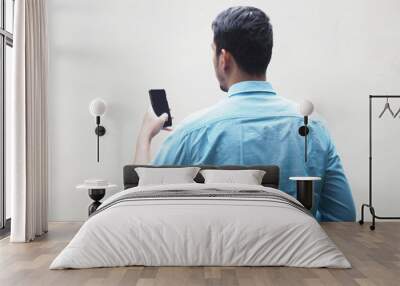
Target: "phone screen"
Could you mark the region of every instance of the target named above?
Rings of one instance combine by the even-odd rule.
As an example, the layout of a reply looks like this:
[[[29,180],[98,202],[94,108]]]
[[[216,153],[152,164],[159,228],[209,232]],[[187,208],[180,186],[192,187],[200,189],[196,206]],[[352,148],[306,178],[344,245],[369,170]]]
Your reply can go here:
[[[159,116],[163,114],[163,113],[167,113],[168,115],[168,119],[165,123],[163,127],[167,127],[172,126],[172,120],[168,103],[165,90],[163,89],[152,89],[150,90],[149,91],[150,99],[152,107],[156,115]]]

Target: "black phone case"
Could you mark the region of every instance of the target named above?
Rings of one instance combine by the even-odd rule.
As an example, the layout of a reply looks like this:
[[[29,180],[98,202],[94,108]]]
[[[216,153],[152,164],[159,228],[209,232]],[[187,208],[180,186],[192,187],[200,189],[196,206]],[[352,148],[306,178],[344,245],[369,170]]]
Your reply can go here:
[[[169,127],[172,126],[172,118],[170,112],[170,110],[167,98],[166,99],[166,94],[165,90],[159,90],[151,89],[153,90],[149,90],[149,94],[151,103],[153,110],[158,117],[164,113],[167,113],[168,115],[168,120],[164,123],[163,128]],[[161,100],[165,100],[164,107],[164,109],[161,109],[157,110],[157,106],[158,106],[156,102],[160,96],[163,96],[165,93],[165,98]],[[160,93],[164,93],[164,94],[160,94]]]

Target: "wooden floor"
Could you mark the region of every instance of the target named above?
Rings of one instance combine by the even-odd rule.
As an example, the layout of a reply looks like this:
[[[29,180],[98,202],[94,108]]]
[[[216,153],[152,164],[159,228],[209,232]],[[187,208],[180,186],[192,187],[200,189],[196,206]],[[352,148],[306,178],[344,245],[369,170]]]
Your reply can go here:
[[[35,285],[138,285],[142,286],[159,285],[175,286],[184,285],[225,285],[229,286],[240,285],[253,285],[257,286],[266,285],[382,285],[386,286],[395,285],[400,285],[400,222],[382,222],[377,224],[377,229],[373,232],[369,230],[368,225],[361,226],[354,223],[325,223],[323,227],[344,253],[352,264],[353,268],[348,270],[332,269],[311,269],[280,267],[131,267],[76,270],[48,270],[49,264],[73,236],[80,227],[81,223],[51,223],[49,232],[46,236],[28,244],[10,244],[7,238],[0,241],[0,286]]]

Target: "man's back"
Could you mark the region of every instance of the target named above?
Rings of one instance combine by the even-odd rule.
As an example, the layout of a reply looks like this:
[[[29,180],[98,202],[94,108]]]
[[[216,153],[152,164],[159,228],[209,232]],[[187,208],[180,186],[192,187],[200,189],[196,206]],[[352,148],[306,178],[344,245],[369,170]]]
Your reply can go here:
[[[319,121],[312,119],[309,123],[310,131],[309,135],[308,162],[304,163],[304,138],[299,136],[298,128],[303,125],[303,118],[297,111],[296,105],[290,101],[276,95],[269,83],[262,81],[244,81],[233,85],[229,90],[227,98],[210,108],[185,120],[177,130],[167,138],[153,163],[157,165],[198,165],[202,164],[213,165],[279,165],[281,172],[280,189],[294,197],[296,193],[295,183],[288,180],[289,176],[322,176],[322,181],[315,186],[317,213],[318,218],[325,221],[353,221],[355,217],[354,205],[350,189],[339,158],[328,132]]]

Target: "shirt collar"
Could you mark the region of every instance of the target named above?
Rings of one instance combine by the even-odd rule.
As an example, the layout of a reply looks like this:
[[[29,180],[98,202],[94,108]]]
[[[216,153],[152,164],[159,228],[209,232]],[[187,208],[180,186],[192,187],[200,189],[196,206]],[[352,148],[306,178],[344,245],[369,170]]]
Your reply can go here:
[[[270,95],[276,95],[276,93],[273,89],[270,83],[265,81],[244,81],[233,84],[229,89],[228,92],[228,96],[239,95],[244,95],[247,93],[251,93],[258,92],[267,93]]]

